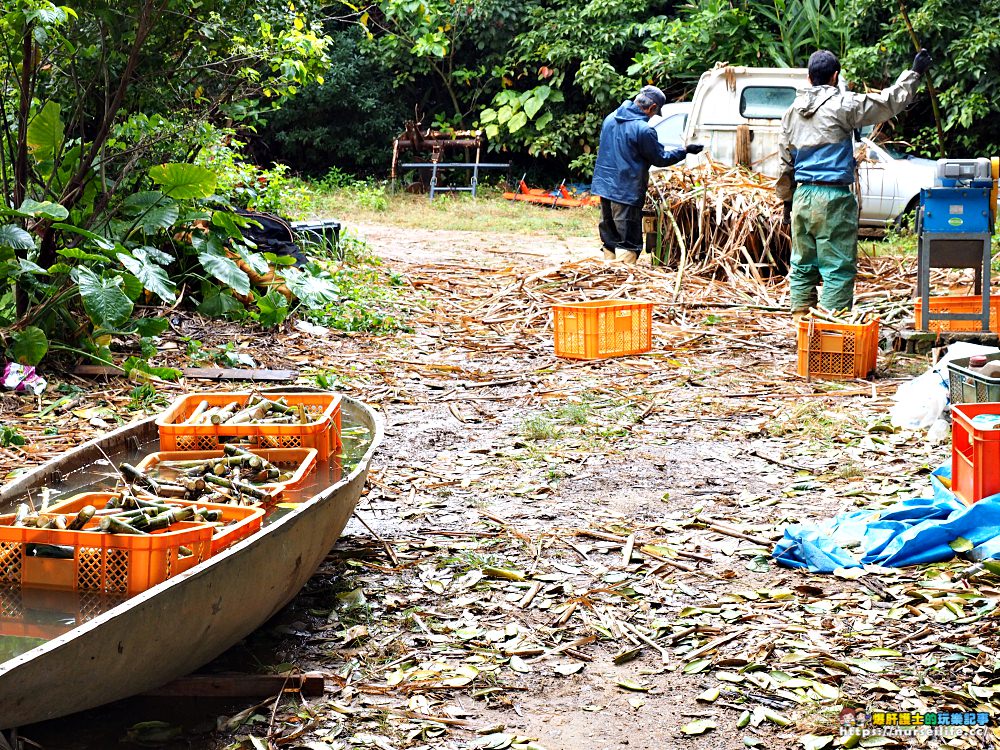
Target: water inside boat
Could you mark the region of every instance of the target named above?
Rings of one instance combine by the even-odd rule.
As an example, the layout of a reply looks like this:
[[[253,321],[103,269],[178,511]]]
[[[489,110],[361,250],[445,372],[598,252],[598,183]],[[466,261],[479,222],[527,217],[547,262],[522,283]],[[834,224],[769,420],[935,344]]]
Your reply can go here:
[[[126,596],[105,594],[98,592],[76,592],[0,586],[0,664],[32,649],[107,611],[126,600]],[[269,507],[264,519],[265,526],[293,510],[295,504],[338,482],[358,465],[371,444],[372,435],[352,403],[346,400],[342,404],[342,453],[317,463],[316,469],[302,485],[293,490],[286,490],[277,505]],[[154,441],[135,450],[117,453],[64,476],[62,481],[47,488],[47,498],[49,503],[87,491],[112,492],[119,482],[115,467],[122,462],[136,463],[145,455],[159,450],[158,442]],[[0,504],[0,513],[12,512],[22,498],[17,498],[8,504]],[[41,492],[32,492],[32,501],[37,507],[43,499]]]

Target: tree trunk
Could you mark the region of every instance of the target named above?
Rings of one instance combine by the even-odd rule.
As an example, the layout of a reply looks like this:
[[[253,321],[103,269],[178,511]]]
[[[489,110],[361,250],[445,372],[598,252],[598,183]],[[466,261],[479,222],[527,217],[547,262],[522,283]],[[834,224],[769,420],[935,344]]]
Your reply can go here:
[[[33,23],[29,22],[24,27],[22,42],[22,65],[19,83],[19,107],[17,123],[18,131],[14,163],[13,207],[19,207],[26,197],[29,174],[27,135],[27,130],[30,113],[31,95],[31,84],[34,66]],[[22,285],[15,285],[16,310],[19,316],[26,312],[29,305],[28,297]],[[26,258],[28,250],[17,250],[16,255],[20,258]]]

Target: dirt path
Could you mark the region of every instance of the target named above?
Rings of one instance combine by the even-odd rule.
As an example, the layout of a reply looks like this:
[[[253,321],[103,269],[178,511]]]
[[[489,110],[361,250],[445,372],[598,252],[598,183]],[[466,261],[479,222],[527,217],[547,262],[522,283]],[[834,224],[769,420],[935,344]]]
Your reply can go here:
[[[294,336],[281,343],[338,377],[340,387],[380,408],[388,429],[368,493],[340,543],[292,606],[256,639],[277,640],[276,659],[328,673],[330,689],[305,722],[284,711],[276,733],[304,747],[595,749],[802,747],[801,736],[828,737],[832,748],[843,706],[941,706],[916,688],[956,691],[972,662],[951,662],[933,645],[951,639],[937,594],[927,594],[903,621],[892,604],[936,574],[919,571],[865,581],[808,575],[774,566],[767,556],[785,525],[918,495],[926,490],[926,467],[940,464],[948,449],[884,429],[892,382],[835,386],[796,379],[794,335],[784,313],[724,302],[720,286],[694,286],[684,305],[657,307],[653,353],[588,363],[555,359],[544,311],[547,289],[628,290],[639,282],[664,295],[674,277],[590,262],[591,240],[414,231],[370,225],[360,228],[390,270],[408,280],[396,307],[413,331],[396,336]],[[540,273],[562,261],[578,262],[567,281],[537,280]],[[925,649],[918,658],[893,649],[904,636]],[[988,650],[989,636],[977,630],[961,637]]]
[[[528,739],[549,750],[685,747],[701,748],[792,747],[808,732],[834,737],[843,705],[869,706],[869,672],[853,666],[824,667],[823,658],[861,659],[900,638],[898,628],[865,627],[872,592],[855,581],[805,575],[775,567],[766,556],[785,523],[821,519],[846,509],[916,495],[926,482],[917,467],[944,459],[944,448],[923,446],[918,438],[869,431],[885,421],[889,389],[832,396],[794,379],[795,342],[784,314],[708,309],[692,336],[657,338],[652,357],[579,363],[552,360],[550,339],[518,347],[502,321],[478,339],[470,328],[487,301],[511,294],[511,278],[526,279],[557,260],[587,257],[587,239],[560,241],[481,234],[407,232],[381,227],[363,228],[375,249],[426,301],[412,335],[392,341],[353,340],[361,349],[339,355],[363,363],[358,382],[344,384],[383,409],[389,429],[373,488],[357,514],[385,541],[385,547],[357,523],[321,575],[341,593],[300,597],[300,605],[330,614],[310,622],[318,637],[340,639],[333,648],[296,650],[296,660],[345,675],[343,694],[359,712],[324,741],[431,747],[530,747]],[[885,662],[893,680],[916,684],[908,665]],[[712,521],[742,530],[745,539],[713,532]],[[364,598],[362,610],[342,603]],[[749,322],[755,335],[741,337]]]

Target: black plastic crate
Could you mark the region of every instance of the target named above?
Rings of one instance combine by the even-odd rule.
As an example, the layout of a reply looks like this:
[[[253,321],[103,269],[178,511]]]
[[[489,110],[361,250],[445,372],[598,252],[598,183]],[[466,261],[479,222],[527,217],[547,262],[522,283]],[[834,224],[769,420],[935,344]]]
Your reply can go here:
[[[1000,402],[1000,378],[989,378],[968,368],[970,358],[959,358],[948,362],[950,400],[952,404],[971,403],[995,403]],[[1000,353],[986,355],[987,361],[993,361],[1000,360]]]

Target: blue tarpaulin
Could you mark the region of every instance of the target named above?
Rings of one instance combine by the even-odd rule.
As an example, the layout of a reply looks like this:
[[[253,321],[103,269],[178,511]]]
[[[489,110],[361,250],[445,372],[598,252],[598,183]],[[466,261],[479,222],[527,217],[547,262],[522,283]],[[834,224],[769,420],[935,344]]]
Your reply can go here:
[[[838,568],[848,568],[871,564],[889,567],[897,567],[950,560],[957,554],[950,544],[961,537],[972,544],[971,556],[976,560],[1000,557],[1000,494],[986,498],[970,506],[953,494],[944,484],[950,485],[950,465],[932,472],[933,497],[909,499],[880,510],[844,513],[816,526],[799,525],[788,527],[772,553],[778,564],[828,573]]]

